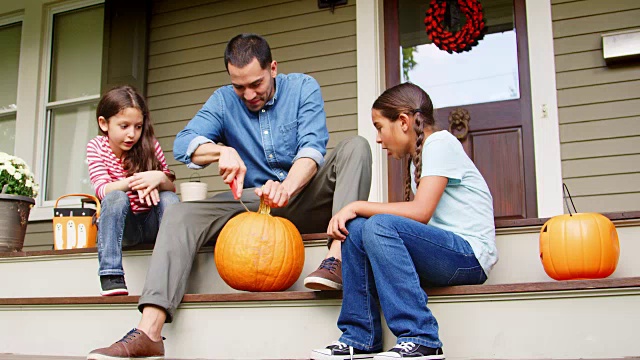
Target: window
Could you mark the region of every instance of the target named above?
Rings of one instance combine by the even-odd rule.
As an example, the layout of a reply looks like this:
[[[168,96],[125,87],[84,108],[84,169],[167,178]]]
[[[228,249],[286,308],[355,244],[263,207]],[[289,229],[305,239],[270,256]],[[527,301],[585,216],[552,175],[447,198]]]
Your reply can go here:
[[[430,96],[436,108],[441,108],[516,99],[520,99],[516,32],[512,1],[484,0],[482,4],[488,32],[470,51],[450,54],[433,44],[425,31],[423,18],[430,2],[413,0],[399,0],[400,16],[400,33],[402,81],[410,81],[422,87]]]
[[[61,195],[80,192],[93,193],[85,163],[86,143],[98,134],[95,115],[96,106],[100,96],[100,87],[102,64],[104,5],[100,4],[77,9],[54,12],[51,23],[48,70],[45,99],[44,136],[42,166],[42,198],[44,202],[55,200]]]
[[[22,22],[15,22],[4,25],[0,21],[0,44],[2,44],[2,50],[0,53],[0,86],[0,152],[5,152],[11,154],[15,154],[15,137],[17,106],[17,90],[20,50],[22,26]]]

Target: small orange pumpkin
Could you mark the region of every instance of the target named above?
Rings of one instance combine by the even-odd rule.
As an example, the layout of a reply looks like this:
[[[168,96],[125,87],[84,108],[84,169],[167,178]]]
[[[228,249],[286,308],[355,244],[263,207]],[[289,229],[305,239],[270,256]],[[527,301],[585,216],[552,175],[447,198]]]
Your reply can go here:
[[[571,215],[563,215],[552,217],[543,225],[540,235],[540,256],[545,272],[552,278],[556,280],[589,279],[604,278],[612,274],[616,269],[620,252],[617,232],[613,223],[603,215],[596,213],[575,213]]]
[[[246,212],[233,217],[223,228],[217,240],[214,253],[216,266],[221,278],[232,288],[239,290],[263,292],[268,291],[282,291],[292,286],[300,276],[304,265],[305,253],[301,235],[293,223],[286,219],[270,215],[270,207],[261,201],[258,212]]]

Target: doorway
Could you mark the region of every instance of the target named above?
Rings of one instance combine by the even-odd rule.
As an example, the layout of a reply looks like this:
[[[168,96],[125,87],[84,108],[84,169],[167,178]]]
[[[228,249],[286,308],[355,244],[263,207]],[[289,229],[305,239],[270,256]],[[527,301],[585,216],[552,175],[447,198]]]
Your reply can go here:
[[[439,128],[449,130],[459,138],[465,150],[486,180],[493,197],[496,221],[537,217],[536,189],[526,25],[525,0],[481,0],[487,27],[487,31],[482,40],[468,51],[460,53],[443,51],[433,44],[425,31],[424,20],[430,1],[422,0],[385,0],[384,4],[386,84],[390,87],[405,81],[410,81],[422,87],[431,97],[434,104],[436,122]],[[407,161],[389,159],[389,201],[402,201]],[[464,123],[450,123],[457,118],[462,118]]]

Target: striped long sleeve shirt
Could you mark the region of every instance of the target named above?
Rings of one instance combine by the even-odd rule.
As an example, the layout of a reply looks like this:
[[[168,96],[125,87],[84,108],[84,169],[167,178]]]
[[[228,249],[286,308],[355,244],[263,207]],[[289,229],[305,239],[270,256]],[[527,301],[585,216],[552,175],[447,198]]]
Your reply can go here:
[[[97,197],[102,200],[105,195],[105,187],[109,183],[127,178],[121,159],[117,158],[111,149],[107,136],[98,136],[88,142],[86,151],[90,180],[94,188]],[[146,204],[140,201],[137,191],[126,191],[130,201],[131,210],[135,213],[145,212],[151,210]],[[155,145],[155,154],[162,166],[163,172],[170,174],[164,154],[158,141],[154,139]]]

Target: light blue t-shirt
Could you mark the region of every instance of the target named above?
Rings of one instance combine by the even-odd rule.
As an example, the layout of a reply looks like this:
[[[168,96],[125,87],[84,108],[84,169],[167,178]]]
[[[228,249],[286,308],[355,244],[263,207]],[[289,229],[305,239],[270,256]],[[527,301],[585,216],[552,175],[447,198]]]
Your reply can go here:
[[[430,135],[425,141],[422,152],[422,177],[429,176],[440,176],[448,178],[448,183],[431,219],[429,224],[454,233],[466,240],[472,248],[477,259],[487,275],[498,259],[498,253],[495,244],[495,230],[493,212],[493,200],[486,182],[474,164],[467,155],[458,139],[447,131],[439,131]],[[411,184],[414,195],[416,191],[414,175],[415,169],[412,163],[411,170]]]

